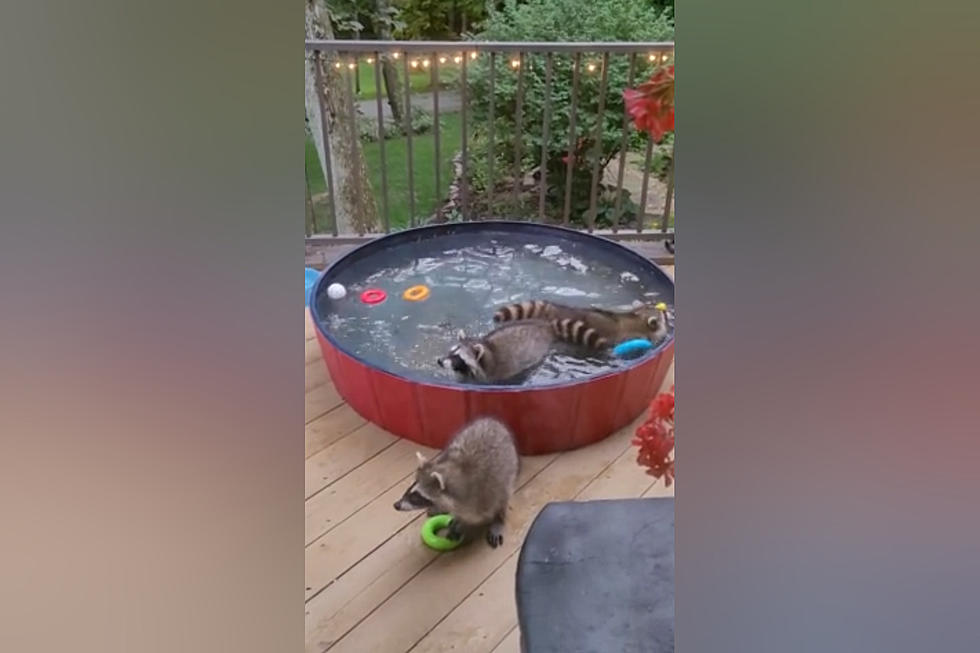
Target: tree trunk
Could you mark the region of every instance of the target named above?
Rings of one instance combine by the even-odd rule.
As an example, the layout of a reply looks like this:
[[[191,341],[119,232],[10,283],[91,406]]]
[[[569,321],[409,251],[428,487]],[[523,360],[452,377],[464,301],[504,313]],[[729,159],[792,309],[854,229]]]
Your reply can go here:
[[[305,106],[310,129],[324,175],[333,193],[337,232],[362,234],[378,230],[378,211],[360,144],[356,120],[350,119],[353,100],[345,75],[346,68],[335,68],[336,54],[324,52],[307,52],[305,64]],[[306,39],[333,39],[333,34],[324,0],[306,0]],[[327,146],[330,152],[331,172],[328,179]]]
[[[403,121],[402,102],[398,77],[394,63],[388,57],[382,57],[382,71],[386,92],[388,105],[395,125],[401,126]]]
[[[388,103],[395,125],[402,125],[402,96],[399,90],[399,86],[397,72],[394,64],[388,56],[381,56],[381,66]],[[379,20],[377,30],[382,41],[392,41],[392,36],[390,26],[386,20]],[[389,0],[376,0],[376,8],[378,16],[385,16],[389,4]]]

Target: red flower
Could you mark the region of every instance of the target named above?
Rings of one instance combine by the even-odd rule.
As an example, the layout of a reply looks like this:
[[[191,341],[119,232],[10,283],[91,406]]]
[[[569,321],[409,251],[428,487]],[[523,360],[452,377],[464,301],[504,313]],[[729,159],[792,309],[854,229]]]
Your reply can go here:
[[[666,486],[670,486],[674,480],[674,460],[671,454],[674,448],[674,391],[673,386],[669,393],[658,394],[651,403],[650,417],[637,428],[632,444],[639,447],[637,462],[647,468],[647,473],[657,478],[664,478]]]
[[[627,111],[637,128],[648,132],[655,141],[661,141],[665,133],[674,129],[674,65],[657,69],[649,81],[639,85],[636,89],[625,89],[623,93]]]
[[[674,395],[669,393],[662,393],[656,396],[651,405],[651,417],[674,421]]]

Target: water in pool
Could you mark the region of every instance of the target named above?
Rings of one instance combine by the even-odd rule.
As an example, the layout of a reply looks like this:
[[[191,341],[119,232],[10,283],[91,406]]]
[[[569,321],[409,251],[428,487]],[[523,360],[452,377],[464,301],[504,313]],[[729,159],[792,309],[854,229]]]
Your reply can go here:
[[[456,341],[459,329],[475,337],[494,329],[492,314],[499,305],[531,299],[546,299],[570,305],[595,306],[617,310],[631,308],[637,301],[667,301],[669,308],[673,297],[663,296],[663,287],[640,281],[651,276],[643,270],[638,274],[624,267],[624,262],[590,256],[585,247],[564,240],[523,242],[517,236],[496,234],[475,246],[472,237],[453,235],[438,237],[438,247],[427,246],[423,257],[410,245],[391,248],[383,256],[375,255],[353,262],[330,280],[345,284],[347,296],[333,301],[322,291],[316,300],[324,325],[345,350],[381,368],[419,380],[455,383],[456,376],[435,363]],[[538,385],[567,381],[615,369],[627,363],[609,356],[585,357],[579,349],[559,344],[540,366],[527,375],[524,385]],[[420,283],[428,287],[431,295],[423,301],[413,302],[402,298],[403,291]],[[387,293],[386,301],[370,306],[359,299],[362,291],[378,287]]]

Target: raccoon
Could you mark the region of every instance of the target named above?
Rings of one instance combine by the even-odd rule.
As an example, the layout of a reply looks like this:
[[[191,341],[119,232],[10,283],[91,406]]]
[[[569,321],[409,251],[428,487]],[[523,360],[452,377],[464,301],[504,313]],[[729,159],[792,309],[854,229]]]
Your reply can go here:
[[[502,325],[480,338],[468,338],[462,330],[458,332],[459,342],[451,348],[447,356],[438,359],[437,363],[442,367],[453,370],[463,377],[486,383],[496,383],[515,379],[541,363],[550,350],[558,335],[555,324],[545,320],[523,320]]]
[[[667,318],[665,304],[645,304],[628,311],[615,311],[594,307],[587,308],[573,307],[542,300],[531,300],[501,307],[493,315],[494,322],[503,323],[514,320],[543,319],[554,321],[557,336],[564,341],[597,349],[609,347],[634,338],[644,338],[655,342],[667,336]]]
[[[429,515],[449,513],[452,517],[449,530],[449,538],[470,540],[485,529],[487,543],[494,548],[503,543],[503,529],[508,502],[514,490],[520,464],[512,432],[501,422],[494,418],[482,417],[473,421],[455,434],[444,450],[429,460],[417,451],[418,465],[415,481],[394,505],[395,510],[404,511],[425,509]]]

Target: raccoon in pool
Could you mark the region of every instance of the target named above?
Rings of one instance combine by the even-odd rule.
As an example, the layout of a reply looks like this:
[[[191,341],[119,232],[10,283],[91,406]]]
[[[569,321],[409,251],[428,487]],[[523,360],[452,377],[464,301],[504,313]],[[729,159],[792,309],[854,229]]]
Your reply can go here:
[[[403,258],[390,267],[381,268],[356,260],[336,279],[347,286],[347,296],[341,300],[330,300],[324,293],[318,300],[324,323],[345,350],[382,369],[418,380],[458,383],[452,372],[436,364],[455,342],[461,329],[468,334],[483,334],[494,328],[493,313],[502,305],[533,298],[586,307],[594,305],[625,311],[639,302],[660,301],[658,289],[645,287],[630,270],[616,269],[582,254],[565,252],[560,245],[517,245],[491,240],[484,244],[443,248],[440,257]],[[605,355],[591,355],[582,349],[560,344],[523,380],[524,385],[550,384],[584,377],[620,368],[627,362]],[[360,302],[360,293],[367,288],[383,288],[389,297],[381,304],[369,305]],[[422,283],[432,291],[426,300],[415,302],[402,299],[403,290]]]

